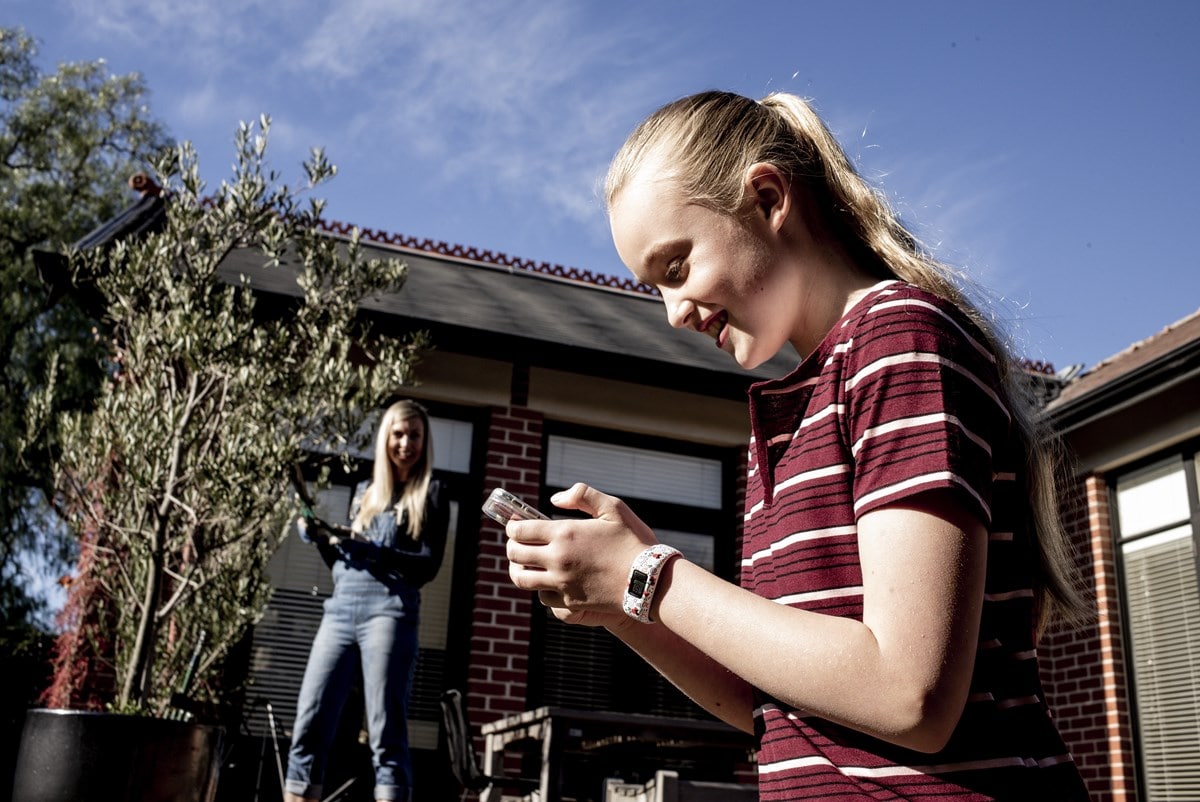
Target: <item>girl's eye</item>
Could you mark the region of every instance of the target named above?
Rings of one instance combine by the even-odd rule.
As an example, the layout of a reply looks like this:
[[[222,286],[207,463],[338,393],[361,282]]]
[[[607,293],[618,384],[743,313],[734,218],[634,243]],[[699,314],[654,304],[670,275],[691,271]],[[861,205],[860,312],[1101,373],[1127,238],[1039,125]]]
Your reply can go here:
[[[683,262],[681,258],[671,259],[664,273],[664,278],[669,282],[674,282],[678,281],[682,278]]]

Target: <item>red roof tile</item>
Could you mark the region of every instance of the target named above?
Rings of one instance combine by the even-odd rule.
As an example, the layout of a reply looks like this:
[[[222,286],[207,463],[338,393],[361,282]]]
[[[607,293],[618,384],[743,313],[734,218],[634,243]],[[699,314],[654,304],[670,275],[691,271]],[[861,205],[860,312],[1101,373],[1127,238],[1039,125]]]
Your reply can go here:
[[[1100,362],[1085,373],[1077,380],[1067,385],[1052,406],[1061,406],[1115,382],[1137,370],[1167,356],[1181,347],[1200,339],[1200,308],[1196,312],[1166,327],[1157,333],[1133,344],[1122,351]]]

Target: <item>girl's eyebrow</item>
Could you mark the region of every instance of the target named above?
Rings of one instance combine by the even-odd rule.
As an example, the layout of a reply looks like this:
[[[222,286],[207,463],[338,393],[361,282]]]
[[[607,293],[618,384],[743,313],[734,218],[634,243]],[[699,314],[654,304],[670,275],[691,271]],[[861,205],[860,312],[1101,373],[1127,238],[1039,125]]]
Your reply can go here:
[[[672,254],[680,249],[686,241],[682,239],[676,239],[657,243],[647,251],[643,261],[643,266],[647,269],[652,268],[655,263],[661,262],[667,260]]]

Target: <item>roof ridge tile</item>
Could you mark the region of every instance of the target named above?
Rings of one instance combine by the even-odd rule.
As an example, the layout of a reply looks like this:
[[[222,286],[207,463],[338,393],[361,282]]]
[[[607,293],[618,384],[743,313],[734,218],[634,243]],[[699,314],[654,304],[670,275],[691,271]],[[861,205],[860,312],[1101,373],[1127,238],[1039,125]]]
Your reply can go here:
[[[415,237],[371,228],[358,227],[341,221],[321,219],[317,221],[318,228],[337,234],[348,236],[357,228],[362,239],[371,242],[393,245],[411,250],[459,258],[483,264],[519,269],[532,273],[556,277],[591,285],[622,290],[656,297],[660,294],[655,288],[634,279],[607,275],[584,269],[540,262],[500,252],[425,238],[419,240]]]

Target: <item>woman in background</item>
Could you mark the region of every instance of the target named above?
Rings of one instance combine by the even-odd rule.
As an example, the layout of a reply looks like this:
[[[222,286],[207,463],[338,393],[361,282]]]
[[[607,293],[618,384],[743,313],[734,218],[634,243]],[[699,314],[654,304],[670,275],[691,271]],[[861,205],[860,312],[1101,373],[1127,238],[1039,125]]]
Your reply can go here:
[[[309,534],[301,521],[301,534],[314,540],[333,573],[334,593],[324,604],[324,614],[311,651],[300,691],[286,778],[286,802],[319,801],[330,751],[346,698],[361,673],[377,800],[411,800],[412,774],[407,730],[408,704],[416,664],[420,588],[436,576],[444,555],[449,517],[448,502],[440,482],[432,478],[433,452],[427,411],[415,401],[402,400],[389,407],[383,415],[376,438],[372,480],[351,504],[352,535],[318,531]]]

